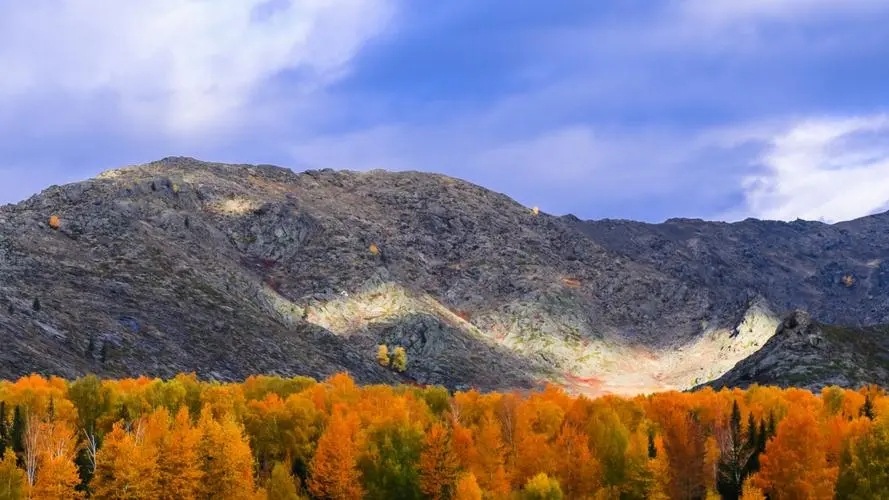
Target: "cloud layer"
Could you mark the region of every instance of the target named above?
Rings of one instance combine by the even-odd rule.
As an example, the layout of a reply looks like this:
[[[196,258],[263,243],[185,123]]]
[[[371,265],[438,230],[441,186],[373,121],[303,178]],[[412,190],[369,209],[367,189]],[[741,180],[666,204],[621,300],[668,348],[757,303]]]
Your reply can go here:
[[[850,219],[886,209],[889,202],[889,115],[878,115],[858,118],[809,120],[797,124],[769,140],[767,149],[758,160],[766,171],[744,178],[746,208],[750,213],[762,218],[789,220],[797,218],[833,222]]]
[[[133,3],[92,0],[0,0],[0,134],[0,202],[22,199],[40,186],[86,178],[106,168],[181,154],[219,161],[275,163],[297,168],[406,169],[442,172],[474,181],[549,212],[655,221],[676,217],[844,220],[887,207],[889,82],[889,3],[875,0],[669,0],[657,3],[608,1],[524,2],[509,9],[494,0],[459,0],[433,5],[394,0],[151,0]]]
[[[0,1],[0,67],[4,67],[4,78],[0,84],[0,98],[11,100],[22,97],[34,99],[60,95],[77,102],[100,94],[105,99],[113,99],[121,118],[145,128],[173,134],[204,135],[244,119],[244,108],[261,85],[283,71],[300,70],[303,78],[294,82],[294,92],[306,92],[340,77],[364,41],[382,31],[393,12],[386,0],[207,0],[116,2],[93,0],[38,0],[26,2]]]

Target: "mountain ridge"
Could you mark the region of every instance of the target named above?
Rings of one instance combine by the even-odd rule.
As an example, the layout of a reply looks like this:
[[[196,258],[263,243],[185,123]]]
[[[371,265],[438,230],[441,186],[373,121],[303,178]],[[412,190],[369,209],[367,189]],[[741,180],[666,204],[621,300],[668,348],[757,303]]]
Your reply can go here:
[[[740,234],[726,234],[725,223],[685,222],[646,223],[593,221],[535,212],[504,195],[446,175],[411,172],[311,170],[299,173],[270,165],[229,165],[172,156],[155,162],[109,170],[88,181],[51,187],[17,204],[0,207],[0,335],[7,348],[1,356],[0,375],[11,377],[36,369],[72,377],[90,370],[108,376],[143,374],[164,376],[190,370],[208,378],[233,379],[259,372],[322,377],[346,369],[363,382],[407,381],[487,389],[526,388],[548,380],[585,393],[634,393],[662,389],[684,389],[721,376],[773,337],[783,311],[800,305],[827,320],[855,318],[860,325],[889,321],[889,302],[874,296],[889,288],[889,270],[880,258],[880,220],[867,220],[827,231],[821,240],[788,223],[739,222]],[[374,351],[379,342],[408,349],[409,369],[401,375],[376,364]],[[853,230],[877,239],[853,248],[842,237]],[[740,240],[754,236],[775,249]],[[47,225],[51,215],[60,217],[57,230]],[[847,287],[842,278],[851,273],[855,281]]]

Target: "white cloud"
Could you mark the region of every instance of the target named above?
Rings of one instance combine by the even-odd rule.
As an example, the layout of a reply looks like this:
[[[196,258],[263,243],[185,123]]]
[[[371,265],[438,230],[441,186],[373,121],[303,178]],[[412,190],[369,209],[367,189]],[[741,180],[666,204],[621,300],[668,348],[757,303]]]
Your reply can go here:
[[[42,94],[80,99],[99,92],[114,95],[126,118],[165,132],[180,134],[202,133],[236,119],[236,115],[262,83],[284,70],[298,70],[309,75],[302,83],[304,92],[339,77],[365,41],[383,30],[394,11],[389,0],[150,0],[111,2],[100,0],[36,0],[24,2],[0,0],[0,66],[5,70],[0,86],[0,110],[25,97]]]
[[[889,199],[889,115],[878,115],[858,118],[808,120],[793,125],[768,141],[767,151],[758,159],[764,172],[744,178],[743,185],[746,205],[744,211],[753,217],[782,220],[803,219],[831,222],[847,220],[877,212],[885,208]]]

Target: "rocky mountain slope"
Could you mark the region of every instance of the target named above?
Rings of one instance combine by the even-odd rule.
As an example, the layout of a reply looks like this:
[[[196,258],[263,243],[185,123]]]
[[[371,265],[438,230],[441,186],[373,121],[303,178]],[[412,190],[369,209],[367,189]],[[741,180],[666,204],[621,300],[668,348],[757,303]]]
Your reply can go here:
[[[851,325],[867,325],[889,323],[889,212],[831,225],[799,220],[789,223],[749,219],[735,223],[712,222],[684,219],[671,219],[662,224],[610,220],[581,221],[569,216],[567,221],[606,248],[636,262],[650,265],[692,286],[706,288],[720,301],[732,301],[735,297],[753,294],[761,295],[777,310],[806,309],[821,322]]]
[[[168,158],[154,163],[109,171],[90,181],[50,188],[19,204],[0,207],[0,376],[11,377],[34,371],[72,376],[89,371],[109,376],[144,374],[166,376],[183,370],[225,380],[260,372],[320,376],[347,369],[361,381],[406,381],[495,389],[528,387],[549,379],[581,392],[633,392],[688,387],[719,377],[770,340],[785,308],[804,307],[822,321],[868,324],[887,321],[886,268],[881,258],[889,222],[884,215],[838,225],[749,221],[733,224],[673,220],[659,226],[619,221],[587,222],[535,212],[504,196],[447,176],[410,172],[292,171],[278,167],[206,163],[187,158]],[[409,361],[406,373],[396,373],[375,363],[376,345],[405,346]]]
[[[816,390],[827,385],[836,385],[844,387],[855,387],[865,384],[889,385],[889,326],[855,328],[817,324],[805,311],[793,311],[780,324],[775,334],[760,350],[737,364],[734,368],[717,379],[707,384],[717,389],[724,387],[747,387],[753,384],[801,387]]]

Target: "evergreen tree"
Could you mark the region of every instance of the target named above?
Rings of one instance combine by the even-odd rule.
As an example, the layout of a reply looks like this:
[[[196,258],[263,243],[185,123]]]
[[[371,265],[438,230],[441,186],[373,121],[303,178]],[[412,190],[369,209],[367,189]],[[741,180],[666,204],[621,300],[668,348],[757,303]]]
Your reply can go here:
[[[52,395],[51,395],[49,400],[47,412],[49,422],[53,422],[55,419],[55,408],[54,399]]]
[[[757,446],[757,428],[755,419],[752,412],[748,414],[747,427],[747,446],[750,448],[755,450]]]
[[[870,397],[870,394],[866,394],[865,401],[861,408],[859,412],[859,416],[863,417],[867,417],[868,419],[873,420],[875,416],[874,413],[874,409],[873,402]]]
[[[649,459],[653,459],[657,458],[657,448],[655,442],[655,433],[653,429],[649,429],[648,434],[648,455]]]
[[[755,439],[750,458],[748,459],[746,475],[750,475],[758,471],[760,467],[759,457],[764,452],[768,438],[767,430],[765,420],[760,419],[758,428],[753,422],[752,418],[748,420],[750,427],[748,430],[748,443],[752,435]]]
[[[733,403],[731,416],[729,420],[727,432],[720,436],[720,457],[718,466],[717,489],[724,499],[735,500],[740,498],[743,482],[746,476],[748,463],[750,458],[754,451],[747,443],[742,432],[741,423],[741,413],[737,401]]]
[[[3,455],[9,443],[9,433],[7,419],[7,414],[5,401],[0,401],[0,456]]]
[[[39,298],[34,297],[32,304],[32,308],[35,312],[39,312],[41,308],[41,304]]]
[[[20,454],[24,453],[24,437],[26,429],[26,422],[20,408],[17,404],[14,409],[13,420],[10,436],[12,448],[15,453]]]
[[[122,422],[125,430],[130,431],[132,423],[132,418],[128,406],[125,404],[120,407],[118,414],[118,420]]]

